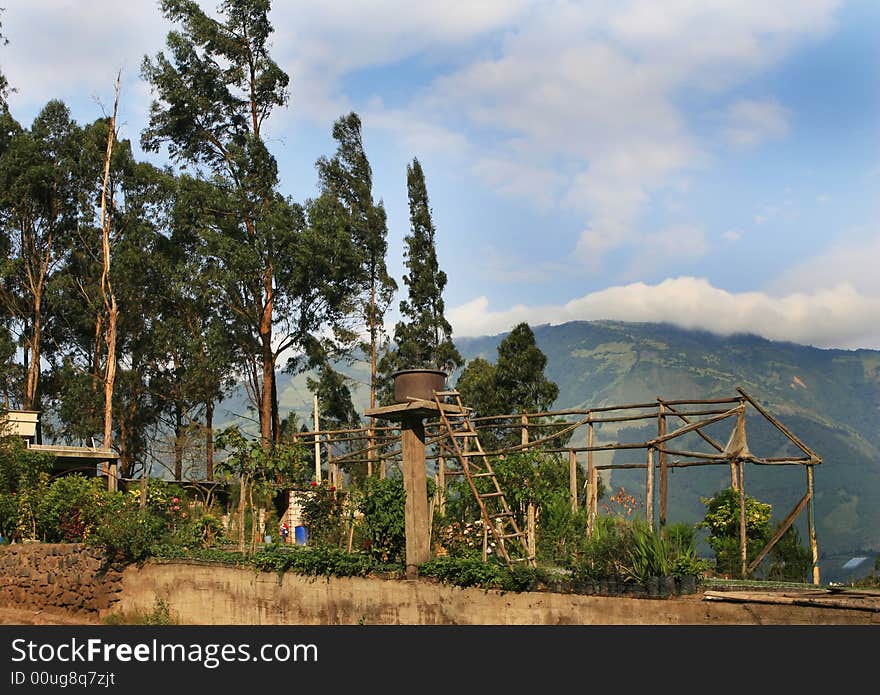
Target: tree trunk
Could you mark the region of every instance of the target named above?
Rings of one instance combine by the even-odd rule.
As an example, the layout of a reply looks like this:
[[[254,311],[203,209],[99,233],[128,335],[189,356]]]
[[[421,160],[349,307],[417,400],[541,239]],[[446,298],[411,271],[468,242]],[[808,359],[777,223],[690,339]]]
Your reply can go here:
[[[281,432],[277,392],[277,379],[274,366],[274,358],[273,356],[272,377],[272,395],[271,402],[272,424],[272,440],[274,444],[280,444],[280,430]]]
[[[213,481],[214,477],[214,453],[213,424],[214,404],[211,399],[206,402],[206,411],[205,418],[206,422],[205,427],[206,468],[206,477],[208,481]]]
[[[39,410],[38,393],[40,373],[40,352],[42,325],[40,305],[41,301],[41,294],[39,290],[34,296],[33,317],[30,342],[30,361],[27,367],[23,406],[24,410]]]
[[[108,321],[105,336],[105,342],[107,346],[107,358],[104,385],[104,395],[105,399],[103,448],[110,448],[112,441],[112,400],[116,369],[116,351],[118,304],[110,282],[110,218],[107,207],[109,173],[114,142],[121,74],[117,74],[113,114],[110,120],[104,166],[104,173],[101,197],[101,215],[103,258],[103,269],[101,281],[101,290]]]
[[[245,528],[246,506],[247,495],[246,493],[247,485],[245,476],[241,474],[240,479],[239,504],[238,509],[238,536],[239,552],[245,552]]]
[[[182,424],[183,418],[182,409],[179,402],[175,406],[174,448],[174,479],[180,481],[183,477],[183,428]]]

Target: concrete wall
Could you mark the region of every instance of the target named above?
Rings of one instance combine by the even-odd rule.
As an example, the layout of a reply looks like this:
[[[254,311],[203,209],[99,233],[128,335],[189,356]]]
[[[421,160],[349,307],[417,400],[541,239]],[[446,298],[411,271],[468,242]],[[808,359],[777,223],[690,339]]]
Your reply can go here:
[[[154,561],[126,568],[106,567],[104,557],[84,545],[25,544],[0,547],[0,607],[53,610],[104,619],[111,614],[126,616],[149,615],[162,599],[177,623],[197,625],[284,624],[316,625],[375,624],[398,625],[555,625],[844,624],[880,624],[880,612],[822,607],[705,601],[700,594],[663,599],[615,598],[546,592],[516,593],[447,586],[428,579],[411,580],[311,577],[287,573],[283,575],[214,564]]]
[[[117,602],[123,585],[121,568],[108,567],[103,554],[81,544],[37,544],[0,545],[0,605],[17,608],[56,609],[76,614],[99,615],[102,610],[107,611]]]
[[[385,580],[381,579],[308,577],[289,573],[282,575],[214,565],[150,562],[141,567],[125,569],[123,599],[112,610],[144,614],[153,610],[157,598],[163,600],[179,623],[207,625],[262,624],[343,625],[347,624],[436,625],[448,624],[505,625],[593,625],[800,624],[860,624],[876,622],[876,613],[815,607],[705,602],[700,594],[661,600],[618,597],[613,598],[544,592],[516,593],[449,586],[426,580]]]

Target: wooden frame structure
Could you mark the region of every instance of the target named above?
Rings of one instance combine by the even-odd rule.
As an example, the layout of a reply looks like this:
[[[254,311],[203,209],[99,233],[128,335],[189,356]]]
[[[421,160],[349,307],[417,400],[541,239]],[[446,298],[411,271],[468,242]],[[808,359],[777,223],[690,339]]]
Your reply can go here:
[[[662,532],[666,525],[669,473],[671,469],[711,465],[726,465],[730,468],[731,487],[740,494],[740,552],[742,577],[751,575],[802,512],[806,511],[812,566],[812,580],[817,586],[820,581],[814,511],[814,466],[822,463],[821,458],[778,419],[741,388],[736,388],[737,395],[726,398],[669,400],[658,397],[653,402],[471,418],[476,430],[517,429],[521,431],[521,444],[483,453],[490,457],[528,450],[567,454],[572,510],[578,509],[578,455],[585,455],[585,482],[589,534],[594,531],[598,514],[598,477],[601,470],[640,469],[645,470],[645,514],[648,525],[653,529],[657,521]],[[752,561],[748,562],[745,516],[745,464],[764,466],[802,466],[806,473],[806,492],[787,515],[774,535]],[[399,426],[374,427],[297,433],[296,439],[305,442],[324,441],[327,449],[328,476],[338,488],[343,482],[339,467],[364,463],[383,478],[388,464],[401,460],[402,440]],[[788,457],[759,457],[749,450],[746,434],[746,414],[753,410],[779,431],[802,454]],[[434,459],[441,511],[445,503],[446,465],[441,444],[446,434],[437,420],[425,422],[426,461]],[[597,431],[601,426],[644,423],[656,421],[657,436],[643,441],[597,442]],[[644,463],[594,463],[594,453],[622,450],[644,451]],[[718,441],[705,432],[710,426],[725,421],[734,423],[727,442]],[[677,448],[676,441],[690,434],[697,435],[704,450]],[[582,429],[583,445],[558,444]],[[659,510],[654,508],[654,497],[659,497]],[[534,535],[534,525],[530,523],[530,534]]]

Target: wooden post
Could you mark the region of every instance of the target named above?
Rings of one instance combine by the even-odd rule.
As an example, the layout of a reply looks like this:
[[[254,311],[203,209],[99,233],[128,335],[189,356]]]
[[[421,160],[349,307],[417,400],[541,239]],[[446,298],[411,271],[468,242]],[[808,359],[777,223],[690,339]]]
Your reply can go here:
[[[740,480],[742,473],[741,461],[739,467],[737,466],[737,462],[732,460],[730,463],[731,481],[731,486],[735,491],[739,490]],[[740,399],[740,405],[743,409],[743,413],[741,416],[744,420],[745,399]]]
[[[528,554],[530,560],[535,558],[536,554],[536,508],[533,503],[529,503],[527,510],[528,543]]]
[[[374,429],[372,422],[368,432],[368,447],[369,451],[367,463],[367,477],[372,477],[373,473],[373,464],[375,457],[375,429]],[[373,407],[374,403],[370,405]]]
[[[108,491],[112,492],[116,492],[118,488],[118,480],[117,463],[114,461],[107,466],[108,470]]]
[[[326,457],[328,473],[328,478],[330,485],[338,489],[341,487],[339,483],[339,476],[338,465],[333,462],[332,451],[332,446],[328,435],[325,441]]]
[[[446,504],[446,489],[445,466],[445,460],[442,454],[438,458],[438,509],[441,516],[445,514]]]
[[[813,584],[817,586],[820,584],[820,570],[818,562],[818,551],[814,520],[813,498],[814,494],[813,475],[813,465],[808,463],[807,467],[808,493],[809,497],[808,510],[808,525],[812,559],[812,576]]]
[[[588,450],[587,455],[588,495],[588,535],[592,536],[594,532],[597,514],[598,496],[598,472],[593,461],[593,452]],[[594,426],[591,421],[588,426],[588,447],[592,447],[594,440]]]
[[[483,563],[487,563],[488,549],[488,535],[489,533],[488,526],[484,521],[482,525],[482,559]]]
[[[576,513],[578,509],[578,498],[577,475],[577,453],[573,450],[569,450],[569,485],[571,505],[572,512]]]
[[[402,434],[402,462],[406,495],[405,510],[406,558],[406,570],[407,578],[413,579],[418,577],[418,566],[430,558],[430,545],[425,457],[425,428],[421,419],[412,419],[403,422],[401,426]]]
[[[648,447],[647,452],[646,479],[646,519],[648,524],[648,528],[653,531],[654,527],[653,500],[654,494],[654,486],[653,475],[654,471],[653,454],[653,447]]]
[[[530,558],[535,558],[536,540],[536,509],[534,503],[530,501],[527,505],[526,514],[527,512],[527,521],[526,528],[528,552]],[[528,415],[524,413],[521,416],[521,444],[525,447],[529,442]]]
[[[741,563],[741,578],[746,579],[747,563],[747,540],[746,517],[746,503],[744,485],[744,463],[741,461],[737,461],[738,473],[738,485],[740,505],[740,541]]]
[[[667,465],[667,455],[662,449],[659,453],[660,477],[660,499],[659,522],[661,534],[665,532],[667,517],[668,468]],[[663,437],[666,433],[666,420],[664,403],[659,402],[658,427],[658,437]]]
[[[321,474],[321,461],[319,428],[319,407],[317,395],[313,395],[313,409],[314,429],[315,433],[314,438],[314,451],[315,479],[316,483],[320,484],[322,479]]]

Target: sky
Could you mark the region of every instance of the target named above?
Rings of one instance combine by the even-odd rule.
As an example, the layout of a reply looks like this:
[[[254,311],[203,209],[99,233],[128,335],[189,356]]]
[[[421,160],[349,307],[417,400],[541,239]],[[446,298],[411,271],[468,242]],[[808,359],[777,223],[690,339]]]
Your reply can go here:
[[[373,170],[375,195],[388,210],[389,270],[403,288],[403,248],[409,225],[405,167],[417,156],[426,174],[440,265],[449,278],[443,299],[456,336],[498,334],[525,320],[533,325],[579,320],[661,321],[723,333],[745,332],[820,347],[880,349],[880,41],[880,4],[874,0],[471,0],[460,2],[276,0],[271,11],[273,57],[291,77],[290,105],[272,115],[266,130],[270,149],[278,159],[282,192],[301,202],[317,193],[316,159],[333,154],[332,123],[352,110],[361,116],[365,148]],[[167,32],[175,27],[163,18],[157,1],[7,0],[0,21],[9,45],[0,46],[0,67],[16,91],[8,98],[12,115],[26,127],[50,98],[64,101],[81,124],[111,112],[116,74],[121,70],[120,137],[131,139],[140,158],[165,164],[162,154],[143,154],[137,144],[149,114],[150,88],[139,76],[142,59],[164,50]],[[218,3],[199,2],[213,12]]]

